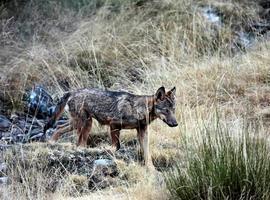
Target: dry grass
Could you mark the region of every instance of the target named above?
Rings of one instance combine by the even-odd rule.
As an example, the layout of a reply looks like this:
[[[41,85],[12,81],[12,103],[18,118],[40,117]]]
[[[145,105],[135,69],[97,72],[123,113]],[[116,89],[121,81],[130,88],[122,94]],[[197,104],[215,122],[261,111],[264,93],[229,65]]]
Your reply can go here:
[[[220,120],[237,133],[241,127],[237,126],[245,117],[249,120],[256,120],[260,119],[266,133],[269,128],[263,117],[269,113],[263,113],[270,105],[269,95],[270,87],[270,57],[269,53],[270,43],[257,37],[254,45],[245,52],[232,53],[230,46],[237,28],[248,29],[251,22],[256,21],[258,17],[259,8],[256,3],[248,1],[234,1],[204,0],[200,1],[186,0],[168,0],[164,1],[144,1],[143,6],[136,6],[119,1],[121,6],[115,11],[110,3],[100,7],[93,15],[83,16],[74,14],[72,16],[62,12],[54,19],[67,26],[71,23],[73,28],[67,33],[65,29],[60,31],[58,26],[36,27],[41,32],[50,34],[46,41],[38,33],[24,43],[18,39],[16,44],[8,45],[12,38],[13,25],[7,26],[1,38],[5,43],[6,52],[0,52],[2,62],[0,77],[1,89],[4,93],[3,97],[11,104],[9,111],[22,109],[22,100],[25,89],[30,88],[34,84],[43,84],[55,98],[61,96],[68,82],[69,90],[84,87],[96,87],[128,90],[140,94],[151,94],[162,85],[169,89],[176,85],[177,91],[177,107],[176,116],[180,126],[176,128],[168,128],[164,123],[157,121],[150,126],[151,152],[154,163],[162,169],[170,167],[181,159],[184,151],[180,138],[183,134],[190,138],[199,137],[200,131],[207,123],[213,123],[212,118],[217,110],[220,115]],[[74,188],[70,182],[76,181],[84,188],[84,178],[71,174],[71,180],[65,176],[62,189],[53,194],[46,192],[45,187],[48,175],[41,172],[31,171],[25,175],[32,177],[23,185],[14,185],[4,190],[3,198],[52,199],[165,199],[170,198],[160,175],[156,176],[156,172],[150,172],[135,163],[128,164],[122,163],[120,172],[128,176],[124,184],[87,194],[77,198],[67,197]],[[203,5],[211,5],[222,13],[224,25],[219,28],[207,21],[199,11]],[[121,134],[121,139],[125,143],[135,137],[135,132],[129,131]],[[32,197],[31,188],[33,184],[37,186],[38,195]],[[94,131],[105,131],[95,126]],[[40,11],[36,9],[31,19]],[[52,23],[52,18],[47,21]]]

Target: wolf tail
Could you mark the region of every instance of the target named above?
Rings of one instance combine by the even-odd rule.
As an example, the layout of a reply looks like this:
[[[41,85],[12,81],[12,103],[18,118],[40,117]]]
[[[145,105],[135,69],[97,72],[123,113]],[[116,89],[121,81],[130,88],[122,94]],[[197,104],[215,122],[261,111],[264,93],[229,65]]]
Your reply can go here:
[[[46,133],[46,132],[49,128],[53,127],[53,126],[55,123],[60,117],[64,110],[65,106],[66,105],[68,100],[71,95],[71,93],[69,92],[67,93],[64,94],[64,95],[57,104],[55,108],[55,110],[48,122],[46,123],[44,127],[43,132]]]

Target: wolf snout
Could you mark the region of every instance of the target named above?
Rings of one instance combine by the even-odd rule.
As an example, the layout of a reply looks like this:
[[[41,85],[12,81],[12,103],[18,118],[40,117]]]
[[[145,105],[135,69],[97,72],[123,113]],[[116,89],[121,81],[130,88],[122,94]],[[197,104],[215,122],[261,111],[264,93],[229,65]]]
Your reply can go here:
[[[178,123],[175,121],[168,121],[164,119],[163,121],[170,127],[174,127],[178,126]]]
[[[169,123],[167,124],[171,127],[177,127],[178,125],[178,123],[176,122],[172,122],[174,123]]]

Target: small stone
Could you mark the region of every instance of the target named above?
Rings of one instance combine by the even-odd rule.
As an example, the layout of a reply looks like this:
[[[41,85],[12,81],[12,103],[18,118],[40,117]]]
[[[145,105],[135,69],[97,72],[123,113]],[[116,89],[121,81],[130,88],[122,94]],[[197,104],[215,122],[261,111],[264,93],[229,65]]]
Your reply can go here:
[[[89,184],[89,188],[96,189],[100,189],[105,188],[113,184],[114,180],[114,176],[115,178],[118,174],[118,171],[116,163],[112,160],[106,159],[99,159],[94,161],[93,166],[92,175],[91,173]]]
[[[202,12],[203,16],[207,19],[206,20],[213,24],[218,25],[216,26],[220,26],[222,25],[221,18],[218,12],[214,8],[210,7],[204,7],[202,8]]]
[[[6,136],[8,137],[2,137],[1,140],[6,142],[10,144],[10,143],[14,143],[14,138],[10,136]]]
[[[51,128],[47,130],[45,134],[46,141],[47,140],[49,140],[52,136],[54,132],[54,130],[55,129]]]
[[[106,167],[114,165],[116,163],[112,160],[106,159],[97,159],[99,160],[95,160],[94,163],[94,168],[98,166],[108,166]]]
[[[0,185],[7,185],[8,183],[8,177],[0,177]]]
[[[33,141],[44,141],[45,139],[46,138],[42,136],[44,136],[44,133],[43,132],[39,132],[39,133],[35,135],[30,137],[30,140]]]
[[[0,172],[5,172],[7,169],[7,165],[4,163],[0,163]]]

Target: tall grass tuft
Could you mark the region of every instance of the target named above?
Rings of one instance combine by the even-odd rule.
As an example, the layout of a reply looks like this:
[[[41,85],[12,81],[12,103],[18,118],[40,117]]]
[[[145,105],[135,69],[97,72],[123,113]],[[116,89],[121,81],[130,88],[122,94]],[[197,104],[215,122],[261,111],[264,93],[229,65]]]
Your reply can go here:
[[[200,131],[201,137],[196,146],[194,142],[186,140],[186,152],[184,158],[184,164],[176,166],[176,169],[168,173],[166,179],[167,186],[173,200],[174,199],[249,199],[270,199],[270,157],[269,142],[264,138],[259,135],[259,129],[249,124],[242,126],[241,130],[237,130],[238,135],[232,134],[229,128],[223,126],[218,122],[214,128],[205,127]]]

